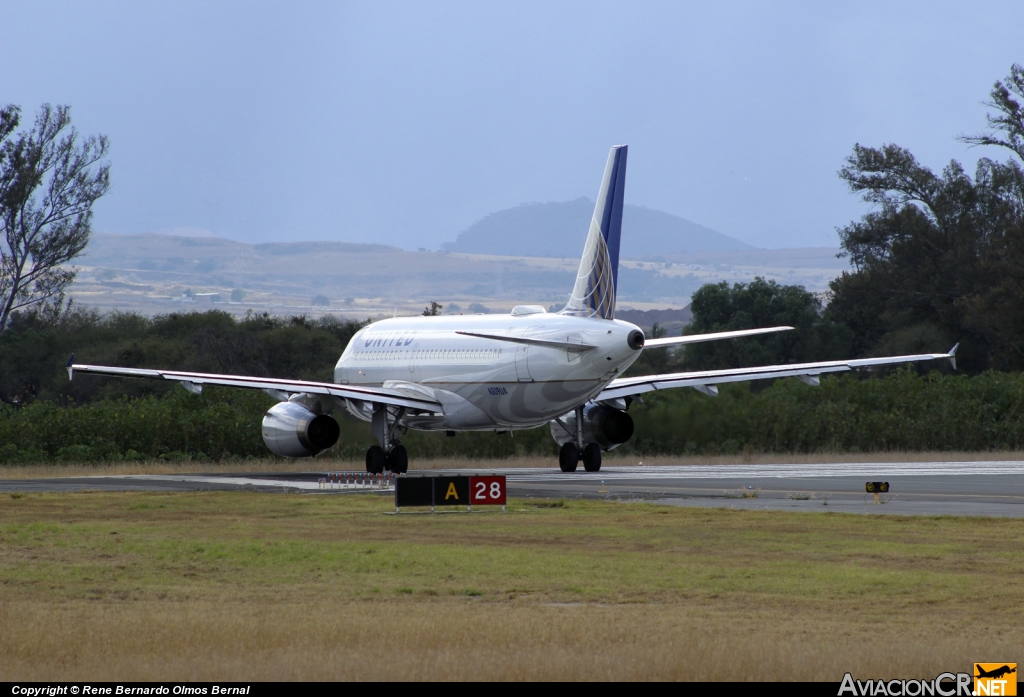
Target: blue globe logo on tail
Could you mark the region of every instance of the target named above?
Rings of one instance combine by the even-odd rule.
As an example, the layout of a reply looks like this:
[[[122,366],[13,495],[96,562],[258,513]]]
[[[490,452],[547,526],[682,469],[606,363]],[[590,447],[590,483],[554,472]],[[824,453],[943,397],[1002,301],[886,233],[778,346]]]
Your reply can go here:
[[[562,313],[580,316],[614,319],[618,264],[624,196],[625,177],[628,146],[624,145],[612,146],[608,159],[575,284],[571,296]]]

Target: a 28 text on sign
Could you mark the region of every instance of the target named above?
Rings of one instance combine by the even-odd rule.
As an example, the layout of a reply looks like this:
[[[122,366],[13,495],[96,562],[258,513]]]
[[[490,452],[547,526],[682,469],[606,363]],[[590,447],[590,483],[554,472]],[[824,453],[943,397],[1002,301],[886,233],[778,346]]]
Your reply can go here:
[[[399,477],[396,481],[396,510],[410,506],[439,506],[506,505],[506,480],[504,474],[495,476],[433,476]]]

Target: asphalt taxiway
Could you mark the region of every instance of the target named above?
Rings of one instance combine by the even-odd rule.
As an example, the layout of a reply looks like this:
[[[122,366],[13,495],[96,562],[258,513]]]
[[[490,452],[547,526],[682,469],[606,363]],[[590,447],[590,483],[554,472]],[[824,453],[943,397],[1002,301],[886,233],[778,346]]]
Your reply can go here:
[[[611,466],[598,473],[563,473],[556,469],[513,469],[412,471],[409,476],[436,474],[505,474],[510,497],[599,499],[625,501],[646,501],[669,505],[725,508],[852,512],[870,514],[970,515],[1024,517],[1024,461],[982,461],[978,462],[917,462],[686,466]],[[320,481],[327,472],[304,472],[300,473],[134,475],[0,480],[0,492],[144,491],[207,491],[211,490],[353,494],[363,492],[389,493],[387,489]],[[890,492],[880,495],[878,503],[863,489],[866,481],[888,481]]]

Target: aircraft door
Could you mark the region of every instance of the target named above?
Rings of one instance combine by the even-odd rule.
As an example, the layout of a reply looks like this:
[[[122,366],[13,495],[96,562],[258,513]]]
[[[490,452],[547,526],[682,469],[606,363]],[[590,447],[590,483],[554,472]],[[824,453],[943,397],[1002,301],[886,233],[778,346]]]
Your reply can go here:
[[[516,366],[517,378],[519,382],[533,382],[533,378],[529,371],[528,358],[528,354],[529,346],[524,344],[516,344]]]

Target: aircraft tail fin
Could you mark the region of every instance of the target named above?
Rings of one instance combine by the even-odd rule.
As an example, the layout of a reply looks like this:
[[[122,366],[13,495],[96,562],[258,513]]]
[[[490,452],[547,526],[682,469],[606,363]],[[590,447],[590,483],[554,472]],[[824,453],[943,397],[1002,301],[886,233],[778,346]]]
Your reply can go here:
[[[618,145],[611,148],[602,181],[577,277],[570,299],[561,312],[565,314],[613,319],[616,299],[618,261],[624,198],[624,190],[628,145]]]

